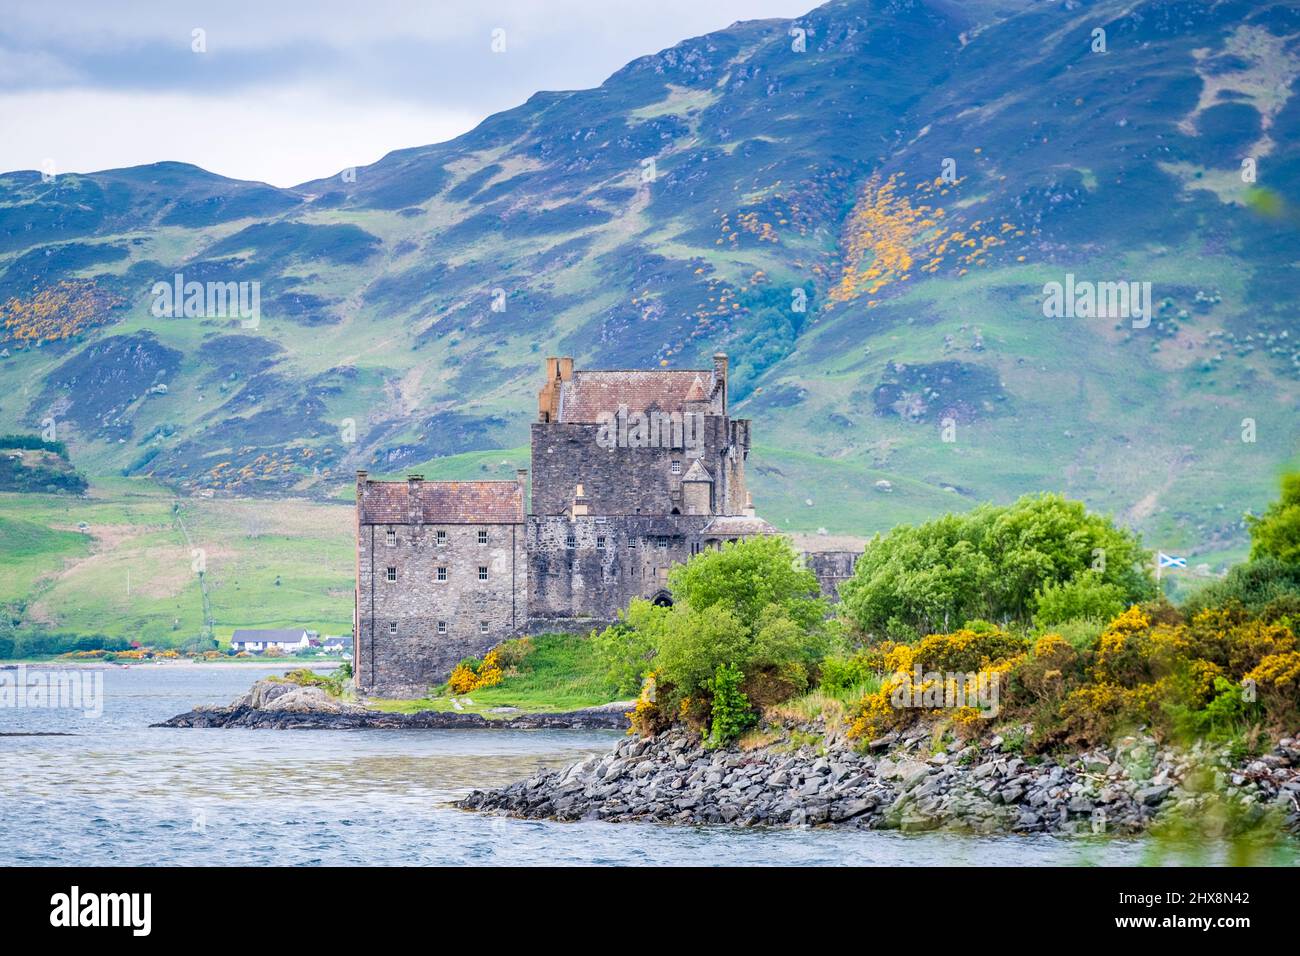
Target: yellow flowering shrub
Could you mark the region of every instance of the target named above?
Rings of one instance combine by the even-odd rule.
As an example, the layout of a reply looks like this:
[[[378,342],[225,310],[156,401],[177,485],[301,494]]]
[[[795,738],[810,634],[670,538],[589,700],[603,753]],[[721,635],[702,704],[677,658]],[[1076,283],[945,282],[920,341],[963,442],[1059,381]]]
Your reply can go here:
[[[1284,730],[1293,730],[1300,719],[1300,652],[1293,650],[1266,656],[1245,676],[1245,681],[1253,681],[1259,700],[1272,720]]]
[[[899,723],[907,712],[894,707],[891,698],[900,681],[891,678],[883,682],[881,688],[877,692],[865,695],[855,707],[851,715],[851,722],[847,733],[850,739],[867,741],[877,738]]]
[[[458,664],[453,670],[449,679],[449,686],[452,692],[458,694],[465,694],[488,687],[499,685],[504,678],[497,651],[488,651],[477,670],[464,663]]]
[[[955,710],[952,717],[954,731],[959,739],[970,740],[978,737],[985,718],[977,708],[966,706]]]

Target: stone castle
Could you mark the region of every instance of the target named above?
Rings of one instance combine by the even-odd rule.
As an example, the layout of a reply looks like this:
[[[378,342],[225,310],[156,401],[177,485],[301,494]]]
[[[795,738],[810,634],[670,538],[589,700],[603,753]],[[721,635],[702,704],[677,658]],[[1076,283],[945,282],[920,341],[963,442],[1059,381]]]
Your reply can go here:
[[[518,471],[515,481],[426,481],[418,474],[401,481],[375,481],[358,471],[356,491],[356,599],[354,619],[354,671],[359,689],[389,696],[419,695],[446,679],[454,665],[516,634],[588,629],[613,621],[633,597],[671,604],[666,578],[671,567],[708,548],[777,530],[756,515],[746,486],[745,467],[751,444],[751,422],[728,415],[728,361],[720,352],[709,370],[575,370],[572,357],[548,358],[531,437],[531,507],[526,507],[528,472]],[[852,571],[852,556],[836,552],[806,556],[827,594]]]

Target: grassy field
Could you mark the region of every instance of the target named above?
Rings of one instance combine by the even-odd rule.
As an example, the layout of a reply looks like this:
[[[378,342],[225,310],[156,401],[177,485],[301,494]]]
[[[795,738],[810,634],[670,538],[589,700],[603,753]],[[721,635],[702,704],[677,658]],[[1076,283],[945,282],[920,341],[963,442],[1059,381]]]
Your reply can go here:
[[[508,669],[502,684],[463,695],[452,695],[446,687],[435,689],[435,695],[415,700],[396,700],[370,699],[369,703],[374,709],[392,712],[449,711],[458,709],[452,703],[454,697],[463,712],[479,713],[487,717],[509,717],[511,713],[491,713],[495,708],[513,708],[523,712],[566,711],[608,703],[615,699],[587,637],[580,635],[546,634],[531,638],[533,649],[516,667]]]
[[[151,482],[119,479],[95,483],[88,497],[0,493],[0,603],[25,606],[24,622],[55,631],[118,636],[158,645],[179,644],[200,634],[204,627],[200,568],[209,594],[214,635],[225,644],[238,627],[300,626],[333,634],[350,632],[352,581],[351,508],[292,499],[274,502],[233,499],[177,498]]]

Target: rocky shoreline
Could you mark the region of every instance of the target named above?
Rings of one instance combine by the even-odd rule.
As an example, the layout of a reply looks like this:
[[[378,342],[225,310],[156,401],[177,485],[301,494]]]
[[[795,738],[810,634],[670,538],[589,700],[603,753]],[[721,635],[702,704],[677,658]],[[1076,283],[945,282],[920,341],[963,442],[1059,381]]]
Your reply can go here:
[[[429,711],[406,714],[366,710],[353,713],[294,712],[237,707],[233,708],[200,708],[152,725],[156,727],[187,728],[221,728],[343,730],[374,729],[541,729],[622,730],[627,728],[627,718],[621,713],[594,709],[555,713],[534,713],[492,720],[479,714]]]
[[[920,726],[902,736],[894,735],[872,742],[870,753],[858,753],[841,740],[822,747],[704,750],[697,736],[676,730],[650,739],[628,738],[605,756],[593,756],[566,768],[540,771],[526,780],[496,790],[472,792],[458,807],[530,818],[760,826],[838,825],[866,829],[917,831],[945,828],[985,833],[1138,833],[1169,810],[1195,815],[1207,809],[1209,801],[1226,800],[1248,821],[1260,818],[1273,806],[1293,833],[1300,829],[1300,740],[1286,737],[1266,755],[1234,767],[1226,755],[1203,745],[1187,753],[1174,752],[1145,737],[1127,738],[1118,745],[1057,759],[1024,757],[999,736],[981,745],[955,743],[932,753],[932,730]],[[1213,778],[1216,793],[1201,792],[1197,780]]]
[[[531,713],[491,718],[475,713],[424,711],[407,714],[368,709],[364,704],[345,701],[332,697],[318,686],[302,686],[288,681],[260,680],[243,696],[227,707],[200,707],[150,726],[169,728],[212,728],[346,730],[373,729],[540,729],[627,730],[626,704],[614,704],[560,713]]]

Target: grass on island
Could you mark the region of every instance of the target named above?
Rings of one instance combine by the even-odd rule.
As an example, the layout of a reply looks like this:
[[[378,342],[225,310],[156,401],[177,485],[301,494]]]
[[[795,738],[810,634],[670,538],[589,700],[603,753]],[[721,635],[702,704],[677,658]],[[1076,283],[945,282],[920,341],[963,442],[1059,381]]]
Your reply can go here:
[[[369,698],[367,703],[372,709],[398,713],[414,713],[422,711],[456,711],[453,699],[460,703],[462,713],[477,713],[489,718],[509,718],[513,713],[491,713],[496,708],[514,708],[523,713],[562,712],[609,703],[616,699],[588,636],[574,634],[545,634],[504,644],[503,679],[500,684],[460,695],[452,693],[446,685],[433,690],[430,696],[413,700]],[[509,658],[519,655],[518,663],[510,663]]]

